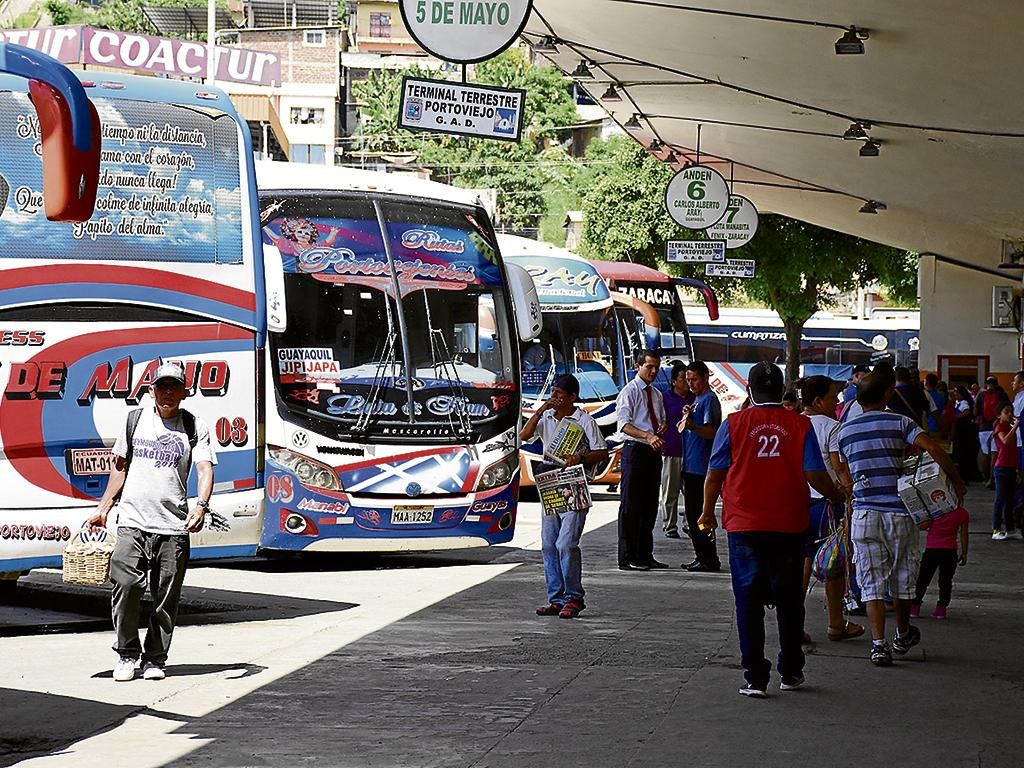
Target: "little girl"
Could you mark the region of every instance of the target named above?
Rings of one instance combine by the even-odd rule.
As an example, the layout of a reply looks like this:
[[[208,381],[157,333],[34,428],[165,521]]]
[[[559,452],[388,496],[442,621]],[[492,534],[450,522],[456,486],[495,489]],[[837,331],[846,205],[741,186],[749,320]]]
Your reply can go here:
[[[966,565],[968,549],[968,530],[969,516],[967,510],[961,506],[949,513],[934,520],[928,531],[925,550],[922,556],[918,578],[916,584],[916,595],[911,605],[910,617],[919,618],[921,602],[937,569],[939,574],[939,598],[932,615],[935,619],[945,619],[951,596],[953,577],[958,565]],[[957,532],[960,540],[960,553],[957,557]]]
[[[993,514],[993,540],[1005,540],[1014,533],[1014,513],[1018,456],[1016,441],[1016,434],[1020,424],[1019,420],[1014,418],[1013,406],[1007,403],[1000,409],[997,420],[993,427],[992,438],[995,448],[996,457],[993,471],[996,495]]]

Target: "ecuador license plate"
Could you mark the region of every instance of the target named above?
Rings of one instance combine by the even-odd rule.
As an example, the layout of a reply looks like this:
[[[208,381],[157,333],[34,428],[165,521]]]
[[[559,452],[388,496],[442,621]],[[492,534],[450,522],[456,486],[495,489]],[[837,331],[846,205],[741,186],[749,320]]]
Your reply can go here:
[[[110,449],[106,448],[98,449],[73,449],[69,450],[70,456],[71,473],[76,476],[91,475],[109,475],[114,469],[114,457]]]
[[[392,510],[391,521],[392,524],[428,524],[432,522],[434,509],[430,506],[397,506]]]

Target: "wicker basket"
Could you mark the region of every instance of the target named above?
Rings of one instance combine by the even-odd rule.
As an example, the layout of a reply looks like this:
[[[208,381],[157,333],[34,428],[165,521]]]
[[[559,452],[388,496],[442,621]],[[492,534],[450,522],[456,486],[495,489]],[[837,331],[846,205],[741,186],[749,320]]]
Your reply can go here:
[[[63,581],[70,584],[91,585],[103,584],[109,580],[110,561],[117,539],[116,535],[106,530],[96,531],[83,528],[76,533],[65,549],[63,556]]]

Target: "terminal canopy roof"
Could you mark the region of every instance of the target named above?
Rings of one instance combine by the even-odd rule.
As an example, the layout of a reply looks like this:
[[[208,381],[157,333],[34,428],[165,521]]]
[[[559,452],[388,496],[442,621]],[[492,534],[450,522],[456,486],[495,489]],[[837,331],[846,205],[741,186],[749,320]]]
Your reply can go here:
[[[582,83],[596,100],[613,84],[623,100],[602,103],[621,125],[637,112],[641,128],[631,132],[646,145],[655,137],[676,151],[681,163],[695,158],[699,125],[701,160],[713,162],[738,193],[751,198],[762,212],[776,212],[907,249],[994,264],[1004,239],[1024,241],[1024,196],[1020,193],[1024,158],[1024,106],[1019,83],[1024,54],[1018,38],[1024,25],[1024,4],[1013,0],[980,0],[970,3],[937,3],[932,0],[836,0],[825,3],[808,0],[657,0],[536,0],[524,36],[533,44],[547,34],[556,37],[557,52],[544,55],[569,74],[585,59],[596,79]],[[867,31],[862,55],[836,55],[836,42],[853,26]],[[842,138],[857,120],[877,143],[878,157],[860,156],[865,141]],[[875,215],[860,212],[867,200],[882,204]]]

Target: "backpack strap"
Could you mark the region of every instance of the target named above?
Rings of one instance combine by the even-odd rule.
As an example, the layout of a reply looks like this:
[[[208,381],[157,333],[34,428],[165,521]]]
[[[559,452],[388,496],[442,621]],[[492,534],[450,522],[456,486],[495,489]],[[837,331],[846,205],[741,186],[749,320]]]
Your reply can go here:
[[[133,439],[144,409],[139,408],[131,411],[128,416],[126,426],[126,436],[127,448],[125,460],[125,473],[127,474],[133,455]]]
[[[191,448],[194,448],[198,442],[198,436],[196,424],[196,416],[189,411],[184,409],[180,409],[182,419],[182,423],[188,439]]]

